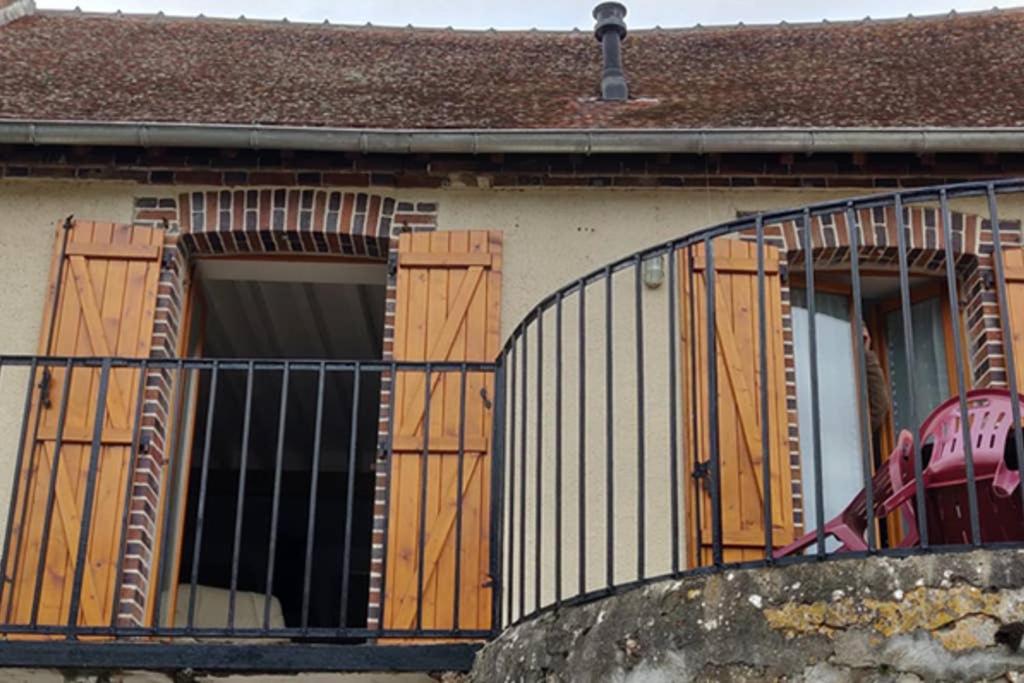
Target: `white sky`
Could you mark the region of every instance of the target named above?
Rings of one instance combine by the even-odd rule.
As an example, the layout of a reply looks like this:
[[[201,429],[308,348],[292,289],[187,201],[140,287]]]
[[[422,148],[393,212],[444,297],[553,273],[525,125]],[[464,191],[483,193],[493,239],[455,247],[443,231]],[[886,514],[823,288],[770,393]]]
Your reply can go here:
[[[77,5],[88,11],[163,12],[168,14],[236,17],[243,13],[248,17],[316,21],[327,19],[340,23],[360,24],[368,22],[382,25],[453,26],[459,28],[540,28],[565,29],[576,27],[589,30],[592,26],[591,11],[597,0],[214,0],[36,0],[39,8],[70,9]],[[868,15],[875,18],[944,13],[954,9],[961,11],[989,9],[994,5],[1005,7],[1024,4],[1024,0],[850,0],[827,3],[820,0],[709,0],[683,2],[679,0],[624,0],[629,11],[627,22],[631,27],[668,26],[687,26],[695,24],[768,23],[781,21],[817,21],[823,19],[858,19]]]

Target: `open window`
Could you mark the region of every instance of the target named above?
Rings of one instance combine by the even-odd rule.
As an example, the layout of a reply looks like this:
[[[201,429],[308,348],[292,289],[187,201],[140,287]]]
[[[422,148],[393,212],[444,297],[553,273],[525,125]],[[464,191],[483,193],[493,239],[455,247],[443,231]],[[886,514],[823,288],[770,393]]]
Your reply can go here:
[[[378,360],[382,357],[387,265],[374,263],[210,259],[199,262],[195,270],[189,356],[222,360],[187,374],[182,384],[183,428],[176,457],[163,566],[164,624],[202,628],[325,629],[366,625],[374,485],[373,462],[377,444],[381,373],[325,368],[324,360]]]
[[[914,430],[956,388],[955,363],[952,336],[959,317],[951,313],[944,279],[932,276],[913,276],[909,279],[914,362],[909,364],[905,348],[903,312],[898,275],[894,272],[869,271],[860,279],[865,328],[886,379],[891,406],[882,427],[871,432],[871,444],[864,444],[860,420],[867,420],[867,406],[860,402],[857,341],[854,337],[852,290],[848,273],[816,272],[815,277],[816,321],[819,386],[829,388],[819,394],[820,431],[827,437],[827,449],[822,454],[824,519],[831,519],[864,487],[863,449],[871,448],[874,469],[881,465],[894,446],[896,435],[903,429]],[[812,418],[809,402],[810,388],[807,292],[802,274],[793,277],[791,294],[801,460],[804,519],[814,522],[817,502],[811,484],[815,479],[815,462],[812,436]],[[893,525],[882,535],[896,539],[901,531]]]

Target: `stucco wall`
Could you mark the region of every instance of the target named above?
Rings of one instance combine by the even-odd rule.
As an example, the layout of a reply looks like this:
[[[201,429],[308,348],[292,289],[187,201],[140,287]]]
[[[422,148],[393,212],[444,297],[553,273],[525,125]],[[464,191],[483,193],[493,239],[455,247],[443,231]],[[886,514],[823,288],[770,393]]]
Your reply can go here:
[[[504,232],[502,334],[505,338],[528,310],[554,289],[616,258],[688,232],[734,218],[738,212],[786,208],[835,198],[865,194],[862,189],[682,189],[649,191],[595,188],[564,190],[551,189],[383,191],[401,201],[437,202],[440,230],[492,229]],[[634,294],[630,273],[617,275],[613,286],[615,406],[623,409],[605,413],[603,319],[594,313],[604,307],[604,285],[588,289],[587,343],[583,347],[574,342],[577,299],[567,299],[564,310],[565,353],[563,367],[565,387],[575,387],[580,354],[592,359],[587,368],[588,395],[582,406],[568,396],[563,446],[567,464],[563,471],[564,594],[576,593],[578,523],[575,493],[584,487],[591,501],[603,501],[606,483],[604,425],[613,419],[615,456],[612,474],[618,501],[630,501],[638,490]],[[87,220],[131,221],[134,197],[174,197],[197,188],[91,183],[0,181],[0,353],[31,353],[36,350],[56,222],[70,213]],[[655,290],[642,289],[646,368],[645,402],[647,439],[646,574],[653,575],[669,569],[668,460],[668,292],[665,286]],[[537,472],[537,437],[532,431],[523,453],[529,463],[527,488],[532,492],[539,473],[544,483],[540,499],[544,510],[539,538],[535,532],[536,498],[527,501],[525,534],[513,540],[531,549],[543,547],[540,605],[553,599],[554,503],[553,419],[547,416],[540,447],[545,455]],[[27,373],[7,368],[0,373],[0,524],[5,520]],[[613,573],[616,581],[628,580],[636,570],[637,507],[622,504],[613,511],[616,558]],[[603,585],[606,526],[603,508],[590,508],[586,525],[588,590]],[[529,403],[526,414],[529,427],[554,405],[554,316],[545,319],[542,404]],[[587,478],[582,487],[576,475],[576,418],[581,411],[588,415]],[[528,342],[532,359],[528,379],[534,387],[538,374],[536,336]],[[957,210],[985,213],[983,201],[972,200],[953,206]],[[533,590],[534,556],[526,566],[525,584]],[[1004,204],[1007,218],[1022,213],[1017,205]],[[536,596],[531,592],[523,601],[529,611]]]

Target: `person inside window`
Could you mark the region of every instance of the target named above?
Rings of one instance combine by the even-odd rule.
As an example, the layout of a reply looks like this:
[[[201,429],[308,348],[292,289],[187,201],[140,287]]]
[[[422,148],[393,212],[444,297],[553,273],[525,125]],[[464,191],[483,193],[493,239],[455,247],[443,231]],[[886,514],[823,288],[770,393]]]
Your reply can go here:
[[[873,457],[876,467],[880,464],[881,452],[881,436],[891,405],[887,383],[878,357],[873,349],[870,333],[866,325],[862,323],[862,335],[864,344],[868,402]]]
[[[864,348],[867,385],[868,407],[871,435],[872,462],[876,471],[882,466],[882,433],[891,405],[886,379],[877,355],[872,347],[872,340],[867,327],[862,321],[862,333]],[[889,543],[888,527],[882,523],[879,527],[879,541],[882,547],[888,547]]]

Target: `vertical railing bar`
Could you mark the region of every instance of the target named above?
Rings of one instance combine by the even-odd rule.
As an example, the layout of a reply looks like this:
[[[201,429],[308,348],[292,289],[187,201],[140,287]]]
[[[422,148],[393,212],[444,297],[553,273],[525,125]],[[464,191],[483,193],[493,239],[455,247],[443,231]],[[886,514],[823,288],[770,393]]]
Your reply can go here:
[[[319,471],[322,446],[322,431],[326,373],[326,362],[321,362],[317,374],[317,394],[314,425],[314,438],[311,473],[306,538],[300,627],[304,632],[308,631],[309,621],[309,607],[316,525],[316,517]],[[345,626],[343,621],[340,625]]]
[[[82,510],[82,520],[79,534],[74,576],[68,616],[67,640],[77,640],[76,633],[81,602],[82,587],[86,565],[89,534],[92,518],[96,484],[105,420],[111,368],[111,359],[105,358],[102,363],[97,405],[92,437],[88,474]]]
[[[606,446],[606,509],[605,513],[606,533],[606,565],[605,570],[607,588],[614,587],[614,425],[613,334],[613,270],[606,266],[603,276],[605,283],[605,412],[606,428],[605,432]]]
[[[519,618],[525,617],[525,567],[526,547],[525,543],[526,523],[526,489],[527,455],[528,381],[528,328],[524,326],[521,337],[522,352],[521,367],[521,386],[520,449],[520,502],[519,539],[520,543],[519,554]]]
[[[208,482],[209,464],[219,373],[218,361],[214,361],[211,373],[210,393],[208,399],[201,470],[199,499],[197,506],[196,526],[194,538],[192,562],[190,577],[190,591],[187,616],[187,629],[192,630],[195,626],[194,621],[197,599],[198,573],[200,561],[205,514],[205,506]]]
[[[863,313],[861,279],[859,264],[860,255],[859,232],[855,219],[856,217],[852,202],[847,205],[846,220],[849,235],[851,280],[853,304],[854,343],[857,349],[858,371],[857,375],[858,385],[859,424],[862,442],[862,462],[867,524],[866,530],[868,551],[877,550],[875,526],[875,506],[872,479],[873,458],[871,454],[873,448],[870,425],[870,403],[867,391],[866,350],[863,343]],[[897,212],[897,230],[901,237],[903,233],[901,212]]]
[[[559,292],[556,299],[555,374],[555,510],[554,578],[555,582],[554,590],[555,604],[560,606],[562,594],[562,512],[563,462],[563,293]]]
[[[586,283],[582,278],[579,282],[578,324],[578,441],[577,449],[578,479],[577,491],[578,495],[578,594],[586,594],[586,513],[587,509],[586,472],[586,374],[587,370],[586,327]]]
[[[37,561],[33,594],[30,617],[30,625],[34,628],[38,623],[38,613],[41,596],[44,571],[56,495],[58,470],[60,463],[60,457],[63,445],[63,435],[68,405],[68,398],[73,370],[73,360],[69,359],[65,362],[64,369],[65,373],[58,413],[54,447],[50,466],[50,470],[40,546]]]
[[[274,576],[276,560],[276,551],[283,463],[289,388],[290,382],[291,363],[285,360],[282,376],[282,383],[276,453],[275,460],[275,471],[272,501],[270,532],[263,611],[263,632],[269,631]]]
[[[173,396],[171,401],[168,405],[168,412],[174,411],[176,417],[172,420],[169,416],[165,427],[169,429],[178,424],[182,418],[183,406],[179,405],[181,401],[184,381],[182,377],[185,371],[184,361],[179,359],[174,370],[177,379],[173,383]],[[167,493],[163,496],[164,504],[164,524],[162,532],[162,539],[170,539],[172,522],[171,505],[176,496],[183,496],[184,492],[174,490],[174,482],[168,481]],[[157,564],[157,573],[155,585],[158,595],[165,578],[166,565],[169,561],[169,553],[161,551]],[[170,447],[167,450],[168,471],[173,472],[174,468],[170,466],[172,459],[179,456],[177,452],[179,445],[177,437],[171,445],[169,432],[166,439]],[[158,596],[154,602],[152,618],[152,624],[155,629],[160,629],[161,605],[162,599]],[[184,430],[178,429],[179,434]],[[186,462],[190,459],[185,457]]]
[[[227,622],[229,631],[233,631],[235,627],[235,614],[243,523],[250,434],[255,365],[254,361],[250,360],[247,367],[241,448],[240,465],[232,555],[231,574],[229,593],[228,616]]]
[[[678,432],[678,416],[677,375],[678,371],[677,324],[678,307],[677,296],[677,254],[673,248],[668,254],[668,341],[669,423],[669,494],[671,509],[670,516],[672,571],[674,575],[680,572],[680,528],[678,459],[679,455]]]
[[[499,356],[494,376],[494,405],[491,434],[491,502],[489,547],[491,551],[489,569],[491,589],[491,631],[495,636],[502,631],[502,593],[506,584],[501,572],[503,564],[502,553],[504,549],[504,523],[505,465],[504,461],[505,445],[505,413],[506,405],[505,380],[508,352],[504,351]]]
[[[507,562],[505,589],[506,609],[506,616],[508,623],[513,623],[513,610],[514,606],[513,593],[516,578],[515,573],[516,568],[515,555],[516,527],[516,488],[516,438],[517,430],[516,417],[517,395],[517,345],[512,343],[507,354],[510,356],[509,373],[511,380],[511,388],[509,397],[508,448],[509,460],[508,469],[509,473],[508,496],[508,535],[506,552]]]
[[[397,363],[392,360],[389,370],[390,379],[388,401],[388,423],[386,437],[386,442],[383,446],[386,454],[386,464],[388,476],[384,494],[384,506],[385,518],[382,533],[381,580],[379,611],[377,623],[378,630],[383,629],[386,612],[388,543],[390,520],[391,480],[390,474],[393,461],[394,450],[393,444],[395,400],[397,381]]]
[[[761,421],[761,441],[764,544],[766,561],[771,562],[773,558],[773,527],[772,488],[770,426],[772,421],[770,412],[768,382],[769,372],[768,361],[767,296],[764,227],[763,214],[758,214],[755,219],[757,271],[759,368]]]
[[[459,379],[459,410],[458,417],[459,431],[458,436],[456,505],[455,554],[455,566],[453,608],[453,628],[456,633],[460,630],[460,605],[462,534],[463,520],[463,506],[464,502],[463,489],[465,446],[466,396],[467,386],[467,368],[466,363],[462,363]],[[496,477],[496,472],[491,475]]]
[[[940,204],[942,215],[947,284],[952,322],[955,359],[961,422],[961,433],[964,447],[968,502],[972,544],[977,547],[982,544],[980,525],[977,490],[966,393],[968,388],[964,365],[962,332],[960,324],[957,277],[955,268],[952,236],[951,213],[946,189],[941,189],[940,194]]]
[[[634,262],[634,292],[636,349],[637,435],[637,579],[642,581],[646,576],[645,563],[646,538],[645,533],[646,481],[645,394],[645,362],[643,324],[644,324],[643,305],[642,258],[638,255]]]
[[[429,457],[430,414],[432,381],[431,373],[432,367],[429,362],[425,364],[423,431],[423,445],[421,455],[420,492],[418,526],[417,565],[417,583],[415,628],[417,632],[422,630],[423,616],[423,601],[424,565],[427,501],[427,484]]]
[[[347,623],[347,614],[350,585],[352,538],[352,520],[354,508],[355,480],[357,461],[358,435],[358,425],[361,376],[362,372],[361,363],[356,361],[353,371],[353,379],[351,421],[346,498],[346,511],[344,535],[344,548],[342,576],[340,618],[339,627],[344,628]],[[430,394],[430,387],[429,382],[426,386],[426,394]]]
[[[125,490],[118,556],[115,570],[114,597],[112,601],[111,620],[110,625],[112,629],[116,628],[120,604],[120,591],[124,576],[124,560],[127,553],[128,542],[127,535],[130,524],[132,495],[134,490],[134,479],[141,448],[141,429],[148,369],[148,359],[142,359],[139,366],[139,380],[135,405],[135,413],[132,430],[132,441],[129,452],[129,459]]]
[[[35,378],[38,365],[38,357],[33,357],[26,386],[25,397],[15,464],[15,473],[11,494],[3,545],[2,564],[0,570],[3,574],[0,581],[0,601],[4,600],[4,595],[9,584],[13,588],[15,573],[9,566],[9,557],[14,525],[21,490],[21,481],[29,418],[35,386]],[[14,600],[9,595],[6,599],[6,611],[4,622],[9,624]],[[23,504],[21,518],[17,528],[24,529],[25,506]],[[28,488],[28,474],[24,485]],[[29,473],[33,467],[30,458]],[[16,548],[15,553],[21,554]],[[26,502],[28,497],[26,492]]]
[[[986,190],[993,242],[993,257],[1000,315],[1000,323],[1008,385],[1011,396],[1011,411],[1014,427],[1015,450],[1019,472],[1024,454],[1024,437],[1022,433],[1019,389],[1016,373],[1016,361],[1008,303],[1001,237],[1000,219],[994,185],[989,183]],[[1018,485],[1023,508],[1024,510],[1024,485]]]
[[[46,398],[47,389],[43,388],[52,384],[52,372],[50,368],[53,363],[48,363],[43,366],[40,384],[34,386],[40,389],[38,406],[33,419],[31,450],[29,464],[29,474],[37,470],[37,451],[40,450],[39,434],[44,408],[48,408],[50,403]],[[53,345],[54,325],[56,321],[57,309],[57,297],[53,302],[54,307],[51,314],[51,324],[48,334],[47,349],[51,349]],[[63,262],[69,231],[65,228],[61,260]],[[29,500],[26,494],[22,516],[22,522],[24,522]],[[62,268],[58,274],[57,288],[55,291],[59,293],[60,282],[62,273]],[[30,386],[35,384],[34,374],[31,379]],[[24,524],[18,527],[24,529]]]
[[[705,238],[704,243],[706,298],[706,336],[707,356],[709,419],[708,429],[710,456],[712,536],[712,562],[716,567],[723,565],[723,535],[721,501],[721,480],[719,442],[718,372],[716,338],[717,334],[714,247],[712,239]]]
[[[815,472],[814,478],[816,510],[816,551],[819,559],[824,558],[825,554],[823,475],[822,469],[818,366],[816,326],[816,304],[812,226],[809,210],[805,208],[802,219],[803,232],[802,237],[805,267],[808,316],[810,394],[812,421],[812,443]]]
[[[896,194],[894,198],[894,210],[896,214],[898,259],[904,344],[904,349],[908,370],[915,367],[915,348],[913,331],[909,279],[909,269],[904,224],[902,195]],[[923,464],[919,431],[916,425],[912,428],[914,459],[916,510],[920,547],[925,551],[929,545],[927,511],[923,478]],[[914,382],[908,382],[908,401],[911,406],[916,405]]]
[[[544,477],[543,466],[543,417],[544,411],[543,388],[544,367],[543,342],[544,333],[543,329],[544,311],[538,311],[536,319],[537,333],[536,394],[536,408],[535,412],[536,426],[535,442],[536,446],[535,506],[534,571],[534,611],[540,610],[541,603],[542,549],[543,544],[542,523],[543,498],[542,491],[542,485]]]

